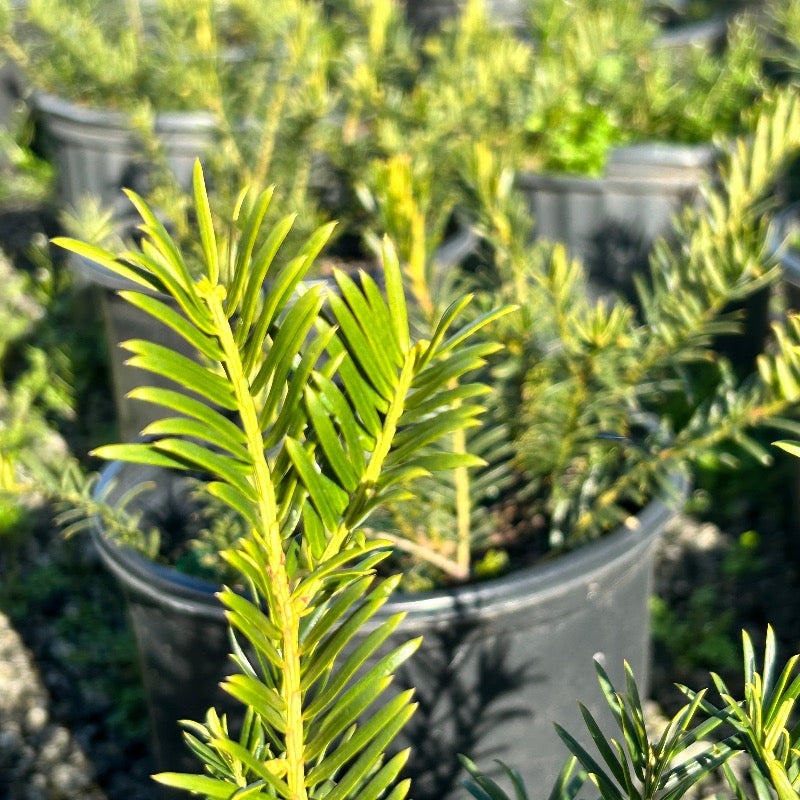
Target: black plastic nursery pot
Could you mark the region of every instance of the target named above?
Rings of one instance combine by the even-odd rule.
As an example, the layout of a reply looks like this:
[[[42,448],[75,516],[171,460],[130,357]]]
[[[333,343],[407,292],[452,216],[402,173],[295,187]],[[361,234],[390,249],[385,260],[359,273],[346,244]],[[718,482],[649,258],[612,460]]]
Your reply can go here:
[[[714,147],[703,145],[677,145],[662,143],[644,143],[614,149],[610,155],[604,175],[599,177],[554,174],[520,173],[516,183],[526,197],[535,221],[535,233],[538,238],[565,243],[571,256],[582,259],[599,292],[616,291],[630,296],[632,289],[632,275],[646,269],[653,242],[660,236],[669,234],[674,215],[697,198],[700,185],[712,172],[716,159]]]
[[[87,258],[74,256],[70,263],[79,280],[93,287],[102,313],[112,386],[112,391],[120,438],[124,441],[133,440],[148,424],[164,416],[159,406],[130,399],[127,394],[133,389],[146,384],[175,389],[174,383],[163,377],[125,364],[130,354],[120,346],[122,342],[134,339],[142,339],[165,346],[190,358],[197,358],[197,351],[170,328],[121,298],[117,293],[121,290],[135,290],[157,297],[176,311],[182,313],[176,303],[165,295],[149,291],[117,276],[109,270]]]
[[[466,5],[466,0],[403,0],[407,19],[412,28],[421,34],[429,34],[439,29],[446,21],[459,15]],[[526,10],[525,3],[521,0],[485,0],[487,16],[495,24],[517,29],[523,29],[526,21]]]
[[[59,197],[64,204],[74,206],[86,195],[94,196],[110,207],[124,199],[121,193],[123,187],[138,189],[146,181],[150,166],[139,138],[133,129],[128,115],[121,111],[85,107],[45,93],[33,93],[32,105],[42,127],[43,137],[57,168]],[[154,133],[163,147],[166,159],[180,185],[190,187],[194,160],[208,150],[216,138],[217,127],[212,113],[199,112],[161,112],[155,116]]]
[[[800,245],[800,205],[792,204],[780,211],[775,217],[770,236],[771,248],[780,263],[788,308],[794,311],[800,311]],[[796,237],[792,241],[792,233]]]
[[[230,701],[217,684],[232,668],[227,656],[230,651],[230,641],[222,609],[214,594],[219,587],[148,559],[132,549],[118,545],[98,525],[92,531],[93,542],[104,565],[120,584],[125,597],[137,645],[150,722],[152,748],[157,770],[195,770],[198,766],[183,742],[178,723],[180,719],[203,720],[207,708],[230,705]],[[113,462],[103,470],[96,492],[113,505],[127,490],[143,482],[154,480],[159,490],[143,497],[145,510],[167,506],[171,503],[174,486],[165,470]]]
[[[655,548],[660,534],[674,513],[673,505],[657,499],[607,537],[557,559],[474,585],[413,595],[398,594],[386,605],[377,621],[401,611],[408,615],[395,635],[395,643],[422,634],[424,645],[400,673],[397,684],[415,686],[421,707],[403,734],[402,745],[409,743],[415,748],[409,767],[416,798],[438,800],[459,789],[463,774],[455,754],[466,753],[490,771],[496,757],[518,768],[529,787],[550,787],[567,755],[554,731],[553,720],[585,740],[577,699],[602,716],[603,705],[592,661],[598,658],[616,682],[622,680],[622,659],[630,662],[645,692],[648,684],[649,628],[648,600],[651,593]],[[157,564],[113,542],[98,527],[93,538],[103,562],[119,582],[127,600],[138,646],[150,714],[155,759],[158,769],[196,770],[198,766],[184,745],[176,719],[203,719],[209,705],[231,710],[230,700],[222,695],[217,684],[230,670],[228,634],[221,606],[214,595],[218,587]],[[97,492],[108,490],[111,502],[142,480],[154,480],[160,497],[169,490],[164,470],[114,462],[105,469]]]

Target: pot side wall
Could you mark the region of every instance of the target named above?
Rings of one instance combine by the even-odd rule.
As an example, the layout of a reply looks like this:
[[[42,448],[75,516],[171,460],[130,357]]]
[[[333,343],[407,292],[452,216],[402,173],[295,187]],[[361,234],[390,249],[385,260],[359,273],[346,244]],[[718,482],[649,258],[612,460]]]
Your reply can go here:
[[[128,205],[121,191],[123,187],[137,189],[137,181],[147,180],[148,163],[139,140],[132,128],[126,114],[118,111],[86,108],[46,94],[33,94],[33,106],[41,122],[45,139],[57,168],[59,197],[63,204],[75,206],[85,194],[95,196],[106,206],[121,206],[127,211]],[[204,112],[171,112],[156,114],[154,132],[164,151],[164,155],[179,184],[187,190],[191,185],[193,164],[214,142],[216,127],[212,115]]]

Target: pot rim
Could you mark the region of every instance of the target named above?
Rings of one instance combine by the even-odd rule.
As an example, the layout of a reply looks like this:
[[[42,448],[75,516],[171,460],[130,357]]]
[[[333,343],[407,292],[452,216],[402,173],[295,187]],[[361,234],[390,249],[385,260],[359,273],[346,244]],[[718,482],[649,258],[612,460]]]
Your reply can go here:
[[[793,286],[800,287],[800,251],[789,245],[786,239],[791,222],[800,222],[800,203],[792,203],[781,210],[774,216],[770,224],[768,236],[768,244],[770,255],[778,260],[782,269],[783,280]]]
[[[638,562],[653,545],[668,522],[675,515],[679,500],[686,497],[689,480],[677,473],[672,480],[672,499],[665,493],[650,501],[637,515],[602,538],[552,559],[515,570],[500,577],[461,586],[431,590],[413,594],[395,593],[383,611],[395,614],[400,608],[407,613],[411,622],[420,617],[445,621],[477,613],[483,617],[495,615],[510,607],[519,610],[571,592],[578,586],[624,570],[626,565]],[[128,590],[149,601],[189,615],[218,619],[224,618],[224,610],[215,596],[223,586],[179,572],[175,568],[153,562],[131,548],[117,543],[105,536],[100,521],[96,518],[91,530],[93,540],[105,565]],[[141,467],[115,460],[103,468],[94,495],[99,498],[125,466]]]
[[[668,192],[672,195],[696,191],[699,183],[698,177],[690,175],[661,175],[649,174],[637,176],[622,174],[594,176],[548,173],[529,173],[518,173],[516,179],[518,188],[524,191],[535,192],[546,192],[557,195],[580,194],[599,199],[616,194],[631,196],[661,194]]]
[[[706,145],[681,145],[662,142],[640,142],[627,146],[613,149],[609,154],[604,174],[594,176],[567,172],[538,172],[534,170],[522,170],[515,177],[516,184],[522,191],[547,192],[558,194],[579,193],[598,198],[616,193],[627,195],[646,195],[673,192],[696,191],[700,183],[712,174],[718,151]]]
[[[719,148],[712,142],[687,143],[664,140],[642,140],[612,148],[609,154],[608,169],[610,174],[617,165],[629,169],[633,167],[661,168],[668,169],[673,168],[703,170],[712,167],[719,155]]]
[[[35,109],[55,118],[72,123],[84,125],[118,129],[130,133],[129,114],[122,110],[81,104],[58,95],[36,89],[32,92],[30,100]],[[206,128],[211,131],[217,128],[216,116],[211,112],[203,110],[193,111],[156,111],[155,116],[156,131],[160,133],[177,133]]]

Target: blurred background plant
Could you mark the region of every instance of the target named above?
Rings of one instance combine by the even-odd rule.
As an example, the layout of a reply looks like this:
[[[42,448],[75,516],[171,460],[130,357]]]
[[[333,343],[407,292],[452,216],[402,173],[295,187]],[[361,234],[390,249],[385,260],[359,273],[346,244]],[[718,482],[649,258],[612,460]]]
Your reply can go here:
[[[727,314],[730,304],[763,288],[778,277],[766,246],[768,222],[763,216],[764,198],[782,165],[800,142],[800,119],[796,102],[786,93],[756,121],[752,144],[733,143],[720,185],[706,187],[704,204],[688,210],[676,224],[680,248],[661,243],[647,279],[638,280],[639,309],[616,298],[597,299],[588,294],[582,265],[568,260],[562,247],[528,243],[529,219],[523,201],[514,193],[512,172],[488,145],[479,144],[463,155],[463,182],[479,215],[470,222],[489,256],[467,272],[438,273],[435,253],[424,248],[427,234],[442,225],[426,223],[428,174],[410,159],[392,164],[373,185],[382,226],[400,241],[410,288],[416,302],[417,324],[424,328],[427,315],[467,288],[478,292],[484,309],[515,302],[521,309],[500,322],[497,335],[505,346],[497,360],[487,355],[494,394],[489,400],[488,424],[473,438],[468,434],[457,446],[481,456],[488,464],[444,481],[421,482],[415,502],[399,505],[374,524],[398,549],[407,587],[425,587],[507,569],[510,560],[530,561],[576,547],[621,524],[658,491],[670,495],[675,474],[713,456],[734,465],[744,456],[768,463],[772,457],[750,430],[769,424],[788,431],[800,430],[793,416],[800,393],[794,348],[798,339],[795,325],[776,329],[777,350],[761,357],[760,376],[739,381],[725,357],[714,348],[721,335],[737,331],[736,318]]]
[[[45,203],[51,198],[54,173],[52,164],[32,149],[35,127],[31,118],[23,109],[12,114],[8,126],[0,126],[0,203],[5,208],[16,208],[32,203]]]
[[[578,0],[570,3],[548,0],[534,5],[530,19],[530,31],[536,54],[525,92],[525,107],[529,109],[523,126],[527,136],[522,160],[527,169],[597,175],[603,172],[611,147],[652,140],[680,143],[710,142],[717,136],[732,136],[742,131],[751,105],[765,87],[760,61],[764,50],[756,17],[746,13],[731,17],[724,45],[702,41],[674,48],[659,39],[661,31],[644,2]]]
[[[146,780],[146,711],[137,671],[135,646],[117,593],[89,553],[89,542],[65,542],[60,536],[46,486],[59,484],[74,452],[86,452],[89,443],[111,435],[114,427],[107,396],[101,338],[87,309],[92,307],[63,266],[52,262],[36,211],[28,211],[22,234],[32,226],[34,233],[24,246],[25,260],[0,255],[0,466],[0,610],[24,636],[52,698],[49,718],[83,728],[82,745],[93,753],[97,779],[121,797]],[[30,198],[47,198],[47,191],[37,182],[43,175],[37,168]],[[19,194],[12,197],[13,223],[19,223]],[[127,777],[119,777],[118,764],[131,764]],[[23,173],[28,156],[22,154]],[[23,174],[23,186],[31,177]]]
[[[3,413],[0,428],[0,488],[10,492],[30,483],[43,466],[53,468],[63,459],[64,451],[59,452],[52,427],[57,418],[72,415],[72,388],[66,370],[67,366],[64,354],[57,351],[49,353],[25,340],[45,315],[47,306],[54,296],[53,274],[44,270],[34,277],[15,269],[5,258],[0,263],[0,276],[4,289],[0,302],[0,407]]]
[[[273,4],[266,14],[263,3],[241,0],[230,2],[171,0],[137,0],[124,4],[83,0],[77,3],[32,1],[21,6],[6,1],[0,9],[0,45],[22,72],[29,92],[44,92],[90,108],[123,111],[148,165],[138,178],[138,189],[149,196],[181,236],[187,232],[188,201],[171,168],[165,143],[159,133],[159,115],[168,112],[210,113],[216,130],[205,156],[214,180],[214,190],[229,203],[242,184],[265,185],[268,179],[281,187],[272,214],[290,208],[298,214],[297,237],[309,233],[325,213],[314,195],[321,190],[312,171],[315,155],[321,148],[321,122],[330,111],[334,95],[330,86],[336,54],[333,46],[343,44],[335,19],[326,20],[319,5],[301,0]],[[127,234],[126,220],[118,220],[123,233]]]

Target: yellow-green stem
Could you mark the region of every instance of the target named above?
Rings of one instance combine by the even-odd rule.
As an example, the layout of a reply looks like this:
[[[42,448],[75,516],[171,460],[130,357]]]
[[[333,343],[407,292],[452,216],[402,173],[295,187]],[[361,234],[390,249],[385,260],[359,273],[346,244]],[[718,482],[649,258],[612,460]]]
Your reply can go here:
[[[470,484],[468,469],[462,466],[454,469],[454,479],[456,494],[456,510],[457,542],[456,561],[463,580],[469,577],[471,557],[471,534],[470,523],[471,519]],[[460,429],[453,435],[453,452],[466,455],[467,449],[466,435],[464,430]]]
[[[251,179],[255,186],[262,187],[270,170],[279,127],[283,114],[283,109],[286,102],[288,88],[291,82],[289,78],[294,73],[296,66],[305,50],[305,42],[296,42],[294,48],[290,47],[290,55],[284,63],[284,72],[274,81],[272,99],[266,114],[256,167]]]
[[[383,468],[384,462],[390,451],[399,421],[405,408],[406,397],[413,381],[420,345],[416,346],[405,354],[405,360],[388,409],[384,418],[383,428],[378,437],[366,469],[354,494],[356,506],[373,491]],[[330,537],[320,561],[325,561],[341,549],[344,539],[349,531],[349,525],[343,525]]]
[[[398,535],[381,531],[380,538],[387,541],[397,548],[427,562],[455,580],[461,582],[466,581],[469,577],[469,569],[464,570],[459,563],[443,555],[436,550],[414,541]]]
[[[245,375],[238,348],[223,307],[224,291],[220,286],[212,287],[207,285],[203,292],[218,332],[219,342],[224,354],[226,370],[233,386],[250,457],[253,463],[253,478],[259,506],[259,514],[268,550],[269,569],[278,617],[275,621],[282,633],[283,682],[281,691],[286,717],[285,757],[287,766],[287,783],[290,793],[290,800],[306,800],[304,748],[304,731],[301,684],[299,632],[299,621],[303,609],[293,602],[289,576],[287,572],[277,513],[277,505],[269,467],[264,450],[258,415]]]
[[[127,8],[127,16],[132,29],[141,43],[144,32],[144,27],[140,4],[139,0],[127,0],[126,4]]]
[[[397,426],[405,408],[406,398],[413,380],[418,353],[418,347],[416,347],[405,354],[405,360],[388,410],[385,416],[383,427],[364,474],[362,482],[371,487],[377,483],[395,436]]]
[[[14,474],[13,462],[0,453],[0,489],[7,490],[13,490],[17,487]]]

